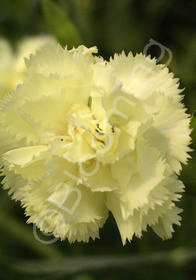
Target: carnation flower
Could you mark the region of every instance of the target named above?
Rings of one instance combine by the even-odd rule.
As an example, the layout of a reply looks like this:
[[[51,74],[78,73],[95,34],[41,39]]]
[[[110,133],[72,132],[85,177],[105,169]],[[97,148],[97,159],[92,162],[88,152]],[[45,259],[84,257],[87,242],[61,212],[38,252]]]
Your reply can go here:
[[[177,177],[181,169],[181,163],[186,164],[189,157],[190,131],[190,118],[184,107],[178,81],[168,69],[156,64],[156,60],[138,53],[134,58],[133,53],[116,55],[108,62],[94,55],[97,51],[96,47],[88,48],[82,46],[68,50],[55,43],[40,50],[26,62],[28,72],[22,85],[17,87],[16,92],[5,96],[1,103],[0,116],[0,144],[2,172],[4,176],[3,184],[5,189],[9,189],[12,198],[20,201],[25,210],[29,223],[34,223],[44,232],[51,232],[62,240],[66,238],[70,241],[86,241],[99,237],[99,229],[103,226],[111,210],[119,229],[123,244],[134,236],[140,237],[149,225],[162,239],[172,238],[173,224],[180,225],[180,210],[174,203],[179,200],[184,188],[183,184]]]
[[[0,38],[0,98],[4,94],[11,91],[15,90],[17,85],[23,81],[25,73],[27,70],[24,61],[24,57],[28,58],[30,54],[35,53],[36,50],[51,42],[55,42],[55,39],[49,36],[36,36],[34,37],[29,37],[21,40],[17,47],[16,53],[14,53],[8,41],[4,39]]]

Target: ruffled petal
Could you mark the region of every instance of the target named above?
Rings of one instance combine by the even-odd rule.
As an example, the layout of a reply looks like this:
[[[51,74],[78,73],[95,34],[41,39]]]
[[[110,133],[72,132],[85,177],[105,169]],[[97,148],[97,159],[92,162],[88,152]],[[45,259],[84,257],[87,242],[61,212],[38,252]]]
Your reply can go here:
[[[148,202],[148,194],[164,179],[165,165],[159,154],[156,149],[150,147],[141,142],[137,148],[138,152],[137,157],[137,172],[133,173],[128,183],[127,188],[123,191],[121,195],[121,199],[126,205],[127,211],[127,215],[132,215],[134,210],[137,209],[143,205]]]
[[[172,237],[172,233],[174,232],[173,225],[174,224],[180,226],[181,223],[179,222],[182,220],[181,216],[178,215],[181,213],[182,213],[182,209],[180,209],[177,207],[173,207],[172,209],[168,209],[166,213],[163,216],[159,217],[158,222],[154,225],[152,227],[156,234],[162,238],[164,241],[164,239],[168,239]]]
[[[119,55],[115,55],[113,59],[111,59],[109,64],[113,67],[113,72],[116,77],[123,85],[123,89],[135,96],[141,99],[145,99],[152,95],[155,89],[158,91],[162,91],[165,95],[170,97],[178,103],[182,98],[179,94],[183,91],[179,87],[178,79],[173,79],[173,73],[169,73],[168,67],[163,68],[162,65],[156,64],[156,60],[149,57],[151,56],[146,57],[141,53],[133,57],[132,52],[127,56],[123,53]]]
[[[104,96],[103,99],[103,107],[105,108],[107,116],[108,121],[112,124],[118,127],[120,127],[126,124],[131,120],[132,121],[138,121],[143,122],[147,117],[144,106],[143,105],[140,101],[139,99],[128,93],[127,93],[120,88],[117,88],[117,89],[109,94]]]
[[[113,178],[110,165],[104,165],[100,163],[95,158],[93,161],[87,162],[84,164],[80,164],[80,169],[79,167],[81,177],[84,184],[88,187],[93,191],[98,192],[104,192],[111,191],[115,189],[119,188],[119,183]]]
[[[113,178],[117,180],[122,188],[125,189],[127,186],[129,182],[132,175],[132,174],[136,173],[137,169],[137,160],[136,153],[130,153],[123,157],[118,161],[113,164],[112,163],[111,169]]]
[[[41,146],[34,146],[19,148],[9,151],[3,154],[2,156],[4,160],[9,162],[10,165],[18,165],[22,167],[23,167],[41,154],[39,153],[46,152],[44,151],[48,150],[48,146],[44,145],[39,145]]]
[[[159,102],[155,103],[157,104],[158,111],[154,117],[152,124],[147,130],[144,135],[147,140],[152,146],[156,147],[165,154],[168,162],[174,171],[179,174],[179,172],[181,169],[181,163],[186,164],[189,157],[190,159],[188,152],[192,151],[189,146],[191,139],[190,135],[191,131],[189,128],[190,124],[190,116],[184,112],[186,111],[183,107],[181,103],[177,104],[169,98],[165,98],[159,92]]]
[[[45,192],[46,189],[52,189],[44,182],[37,183],[27,187],[26,187],[22,202],[26,207],[26,214],[30,217],[28,221],[35,223],[43,232],[52,232],[56,237],[60,237],[62,239],[68,238],[70,242],[77,241],[81,241],[88,242],[90,237],[94,238],[99,236],[99,227],[102,227],[107,217],[107,210],[105,206],[105,195],[100,193],[93,193],[87,188],[80,185],[71,188],[67,183],[57,185],[52,192]]]
[[[134,234],[138,237],[142,237],[142,231],[146,231],[149,224],[157,234],[164,239],[171,238],[171,234],[173,230],[172,224],[180,225],[181,217],[177,215],[183,211],[175,206],[174,201],[178,201],[181,196],[180,194],[183,190],[184,186],[183,186],[182,182],[178,181],[175,176],[171,176],[163,181],[152,190],[148,196],[148,200],[146,204],[134,210],[131,215],[127,215],[129,212],[128,205],[121,201],[121,196],[117,192],[107,193],[107,200],[106,204],[108,208],[113,214],[119,229],[121,236],[121,238],[124,245],[127,240],[131,241]]]

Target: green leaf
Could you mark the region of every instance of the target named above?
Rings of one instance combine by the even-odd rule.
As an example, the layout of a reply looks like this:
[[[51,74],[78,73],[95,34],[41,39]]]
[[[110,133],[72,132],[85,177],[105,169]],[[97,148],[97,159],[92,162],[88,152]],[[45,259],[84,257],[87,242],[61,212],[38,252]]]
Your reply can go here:
[[[45,20],[54,36],[57,37],[57,38],[62,45],[66,45],[70,48],[77,45],[81,44],[81,40],[78,32],[76,27],[69,17],[66,13],[66,11],[63,11],[61,7],[49,0],[42,0],[42,6],[45,19]]]

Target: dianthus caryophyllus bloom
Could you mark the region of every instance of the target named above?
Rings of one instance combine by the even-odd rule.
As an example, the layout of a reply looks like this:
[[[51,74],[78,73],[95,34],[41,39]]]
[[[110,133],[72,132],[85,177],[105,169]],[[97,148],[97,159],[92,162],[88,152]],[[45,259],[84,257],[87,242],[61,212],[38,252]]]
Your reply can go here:
[[[94,47],[89,49],[83,46],[69,50],[58,45],[51,44],[26,61],[28,73],[22,85],[18,86],[16,92],[5,96],[1,104],[0,115],[0,149],[4,188],[8,189],[13,198],[21,201],[30,222],[35,223],[42,231],[54,233],[54,237],[67,238],[71,241],[86,241],[99,237],[99,228],[103,226],[108,216],[108,211],[112,212],[118,226],[123,243],[131,240],[134,234],[139,237],[148,225],[163,239],[170,238],[173,231],[173,224],[180,224],[180,210],[174,203],[179,200],[184,187],[177,177],[181,169],[181,163],[186,164],[188,157],[190,138],[190,118],[181,102],[182,98],[178,82],[168,70],[157,64],[155,60],[140,54],[134,57],[131,53],[116,55],[108,62],[94,55],[98,50]]]
[[[38,36],[28,37],[20,41],[18,45],[15,54],[13,51],[9,43],[6,39],[1,38],[0,41],[0,98],[4,94],[11,91],[15,91],[17,85],[23,81],[25,73],[27,70],[24,61],[24,57],[29,58],[29,55],[36,52],[37,49],[39,49],[47,44],[55,41],[55,39],[50,36],[42,35],[44,36]]]

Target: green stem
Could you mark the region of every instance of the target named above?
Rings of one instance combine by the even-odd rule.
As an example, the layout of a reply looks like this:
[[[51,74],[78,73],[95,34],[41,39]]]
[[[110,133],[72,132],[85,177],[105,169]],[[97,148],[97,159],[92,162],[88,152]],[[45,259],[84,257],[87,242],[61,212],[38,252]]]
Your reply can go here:
[[[178,248],[171,251],[163,252],[159,252],[151,254],[141,255],[120,255],[112,256],[112,255],[77,257],[73,257],[55,260],[47,261],[20,261],[14,264],[12,262],[12,269],[17,270],[21,272],[33,274],[52,274],[57,273],[63,275],[68,274],[72,274],[90,271],[99,271],[103,269],[116,269],[124,267],[132,267],[144,265],[149,265],[153,264],[162,263],[181,266],[186,264],[196,258],[196,248]]]
[[[63,254],[60,253],[57,248],[56,248],[52,245],[48,245],[42,244],[34,238],[33,231],[34,230],[30,230],[29,226],[24,223],[24,224],[14,218],[13,218],[5,213],[0,213],[0,227],[2,231],[14,238],[20,243],[24,245],[22,246],[27,246],[30,250],[41,257],[48,258],[46,259],[51,259],[63,257]]]

